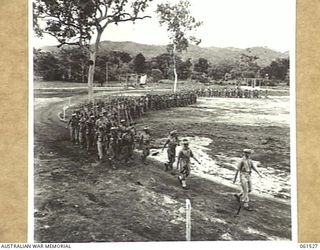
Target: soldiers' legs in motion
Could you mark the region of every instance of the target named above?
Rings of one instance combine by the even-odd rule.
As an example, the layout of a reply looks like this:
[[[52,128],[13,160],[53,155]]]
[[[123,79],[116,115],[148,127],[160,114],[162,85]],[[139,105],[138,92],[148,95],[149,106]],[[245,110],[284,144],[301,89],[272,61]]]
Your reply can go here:
[[[122,151],[121,151],[123,158],[125,164],[127,164],[129,160],[130,156],[129,151],[129,145],[126,145],[122,147]]]
[[[103,161],[104,153],[104,147],[103,142],[97,141],[97,146],[99,161],[101,162]]]
[[[86,134],[86,148],[87,152],[89,152],[91,144],[91,138],[90,134]]]
[[[241,180],[242,193],[240,194],[241,198],[241,202],[242,201],[244,205],[242,206],[247,207],[249,206],[249,192],[251,192],[251,184],[250,175],[248,174],[241,174],[240,180]]]
[[[69,128],[70,140],[72,143],[72,132],[73,128],[70,126]]]
[[[84,134],[83,132],[79,131],[79,143],[82,148],[83,146],[85,141]]]
[[[251,177],[249,177],[248,182],[248,192],[249,194],[252,190],[252,184]]]
[[[70,126],[70,141],[73,142],[75,141],[75,127],[74,126]]]
[[[121,161],[121,147],[120,143],[117,142],[115,145],[115,150],[114,148],[115,154],[115,160],[119,161],[120,159]]]
[[[112,167],[112,164],[110,156],[110,148],[108,144],[105,146],[105,152],[104,150],[105,154],[105,159],[107,163],[107,167],[108,166]]]
[[[130,159],[134,159],[134,150],[135,146],[134,143],[132,143],[129,148],[129,157]]]
[[[79,144],[79,129],[77,126],[75,129],[75,143],[78,144]]]
[[[166,172],[167,170],[171,170],[173,169],[173,165],[175,161],[175,158],[176,152],[175,148],[171,149],[168,149],[167,153],[168,155],[168,162],[166,166]]]
[[[115,168],[115,162],[116,158],[115,147],[114,145],[110,145],[109,147],[108,156],[110,164],[110,165],[114,170]]]
[[[178,176],[178,178],[183,188],[186,188],[187,187],[186,182],[186,178],[189,176],[190,172],[190,166],[188,165],[181,167],[181,172],[180,170],[181,175]]]
[[[143,145],[142,156],[142,163],[147,164],[146,159],[147,157],[150,153],[149,145]]]

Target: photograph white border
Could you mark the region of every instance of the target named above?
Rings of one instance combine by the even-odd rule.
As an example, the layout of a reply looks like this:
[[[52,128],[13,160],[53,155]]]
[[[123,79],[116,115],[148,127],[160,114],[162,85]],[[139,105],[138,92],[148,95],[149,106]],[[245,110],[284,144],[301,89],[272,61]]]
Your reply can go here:
[[[181,249],[185,250],[198,248],[205,249],[213,248],[220,249],[256,249],[260,248],[285,249],[292,249],[292,247],[297,247],[298,237],[298,220],[297,197],[297,166],[296,125],[296,0],[291,0],[295,3],[293,8],[290,22],[291,40],[289,55],[290,55],[290,169],[291,191],[291,221],[292,241],[212,241],[208,242],[204,241],[178,242],[135,242],[121,243],[117,242],[107,243],[70,243],[72,249],[89,249],[93,247],[96,249],[106,249],[106,246],[115,250],[121,249],[144,250],[148,250],[152,247],[154,249],[173,248],[176,250]],[[29,72],[28,77],[29,83],[28,113],[28,243],[34,243],[34,101],[33,78],[33,47],[34,43],[33,28],[33,11],[32,0],[28,0],[28,25],[29,29],[28,36],[28,64]]]

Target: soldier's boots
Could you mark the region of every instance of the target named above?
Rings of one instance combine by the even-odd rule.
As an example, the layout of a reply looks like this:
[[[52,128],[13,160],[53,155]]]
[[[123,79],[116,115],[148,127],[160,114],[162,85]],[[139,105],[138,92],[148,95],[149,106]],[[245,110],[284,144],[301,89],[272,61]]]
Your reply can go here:
[[[234,194],[234,196],[239,203],[240,203],[240,195],[236,194]]]

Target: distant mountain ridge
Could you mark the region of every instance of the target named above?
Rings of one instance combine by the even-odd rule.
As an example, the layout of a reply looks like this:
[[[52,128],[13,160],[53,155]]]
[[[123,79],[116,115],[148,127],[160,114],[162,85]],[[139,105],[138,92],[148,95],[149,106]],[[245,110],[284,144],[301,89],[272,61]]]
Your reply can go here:
[[[266,47],[254,47],[246,49],[242,49],[231,47],[224,48],[212,47],[203,47],[192,45],[190,45],[187,51],[182,53],[182,58],[184,59],[191,58],[192,60],[196,60],[201,57],[206,59],[213,64],[218,64],[232,62],[237,61],[242,53],[250,53],[250,54],[258,57],[257,63],[262,67],[268,66],[272,61],[278,58],[289,58],[289,53],[284,51],[284,53],[273,50]],[[138,53],[142,53],[147,59],[154,57],[167,52],[167,48],[166,45],[150,45],[137,43],[129,41],[122,42],[106,41],[102,41],[100,44],[100,51],[106,51],[110,50],[123,51],[129,53],[132,57],[136,56]],[[40,49],[45,51],[56,52],[60,50],[55,46],[47,46]]]

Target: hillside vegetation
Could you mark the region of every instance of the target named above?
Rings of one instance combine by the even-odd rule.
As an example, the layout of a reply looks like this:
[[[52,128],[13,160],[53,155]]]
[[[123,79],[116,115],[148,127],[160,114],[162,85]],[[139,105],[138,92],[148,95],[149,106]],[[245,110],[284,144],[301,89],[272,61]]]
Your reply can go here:
[[[241,54],[249,50],[252,55],[258,57],[257,62],[260,67],[264,67],[269,65],[274,59],[279,58],[289,58],[289,52],[282,53],[282,52],[275,51],[266,47],[254,47],[246,49],[242,49],[229,47],[227,48],[209,47],[205,47],[190,45],[187,52],[183,53],[182,57],[184,60],[190,58],[193,60],[197,60],[199,58],[204,58],[208,60],[211,64],[217,64],[227,62],[234,62],[238,60]],[[123,51],[128,53],[132,56],[136,56],[138,53],[142,53],[146,58],[146,59],[150,59],[164,53],[167,53],[166,45],[150,45],[137,43],[128,41],[129,42],[124,42],[102,41],[100,47],[101,45],[101,52],[106,51]],[[55,46],[47,46],[40,49],[44,51],[56,52],[60,49]]]

